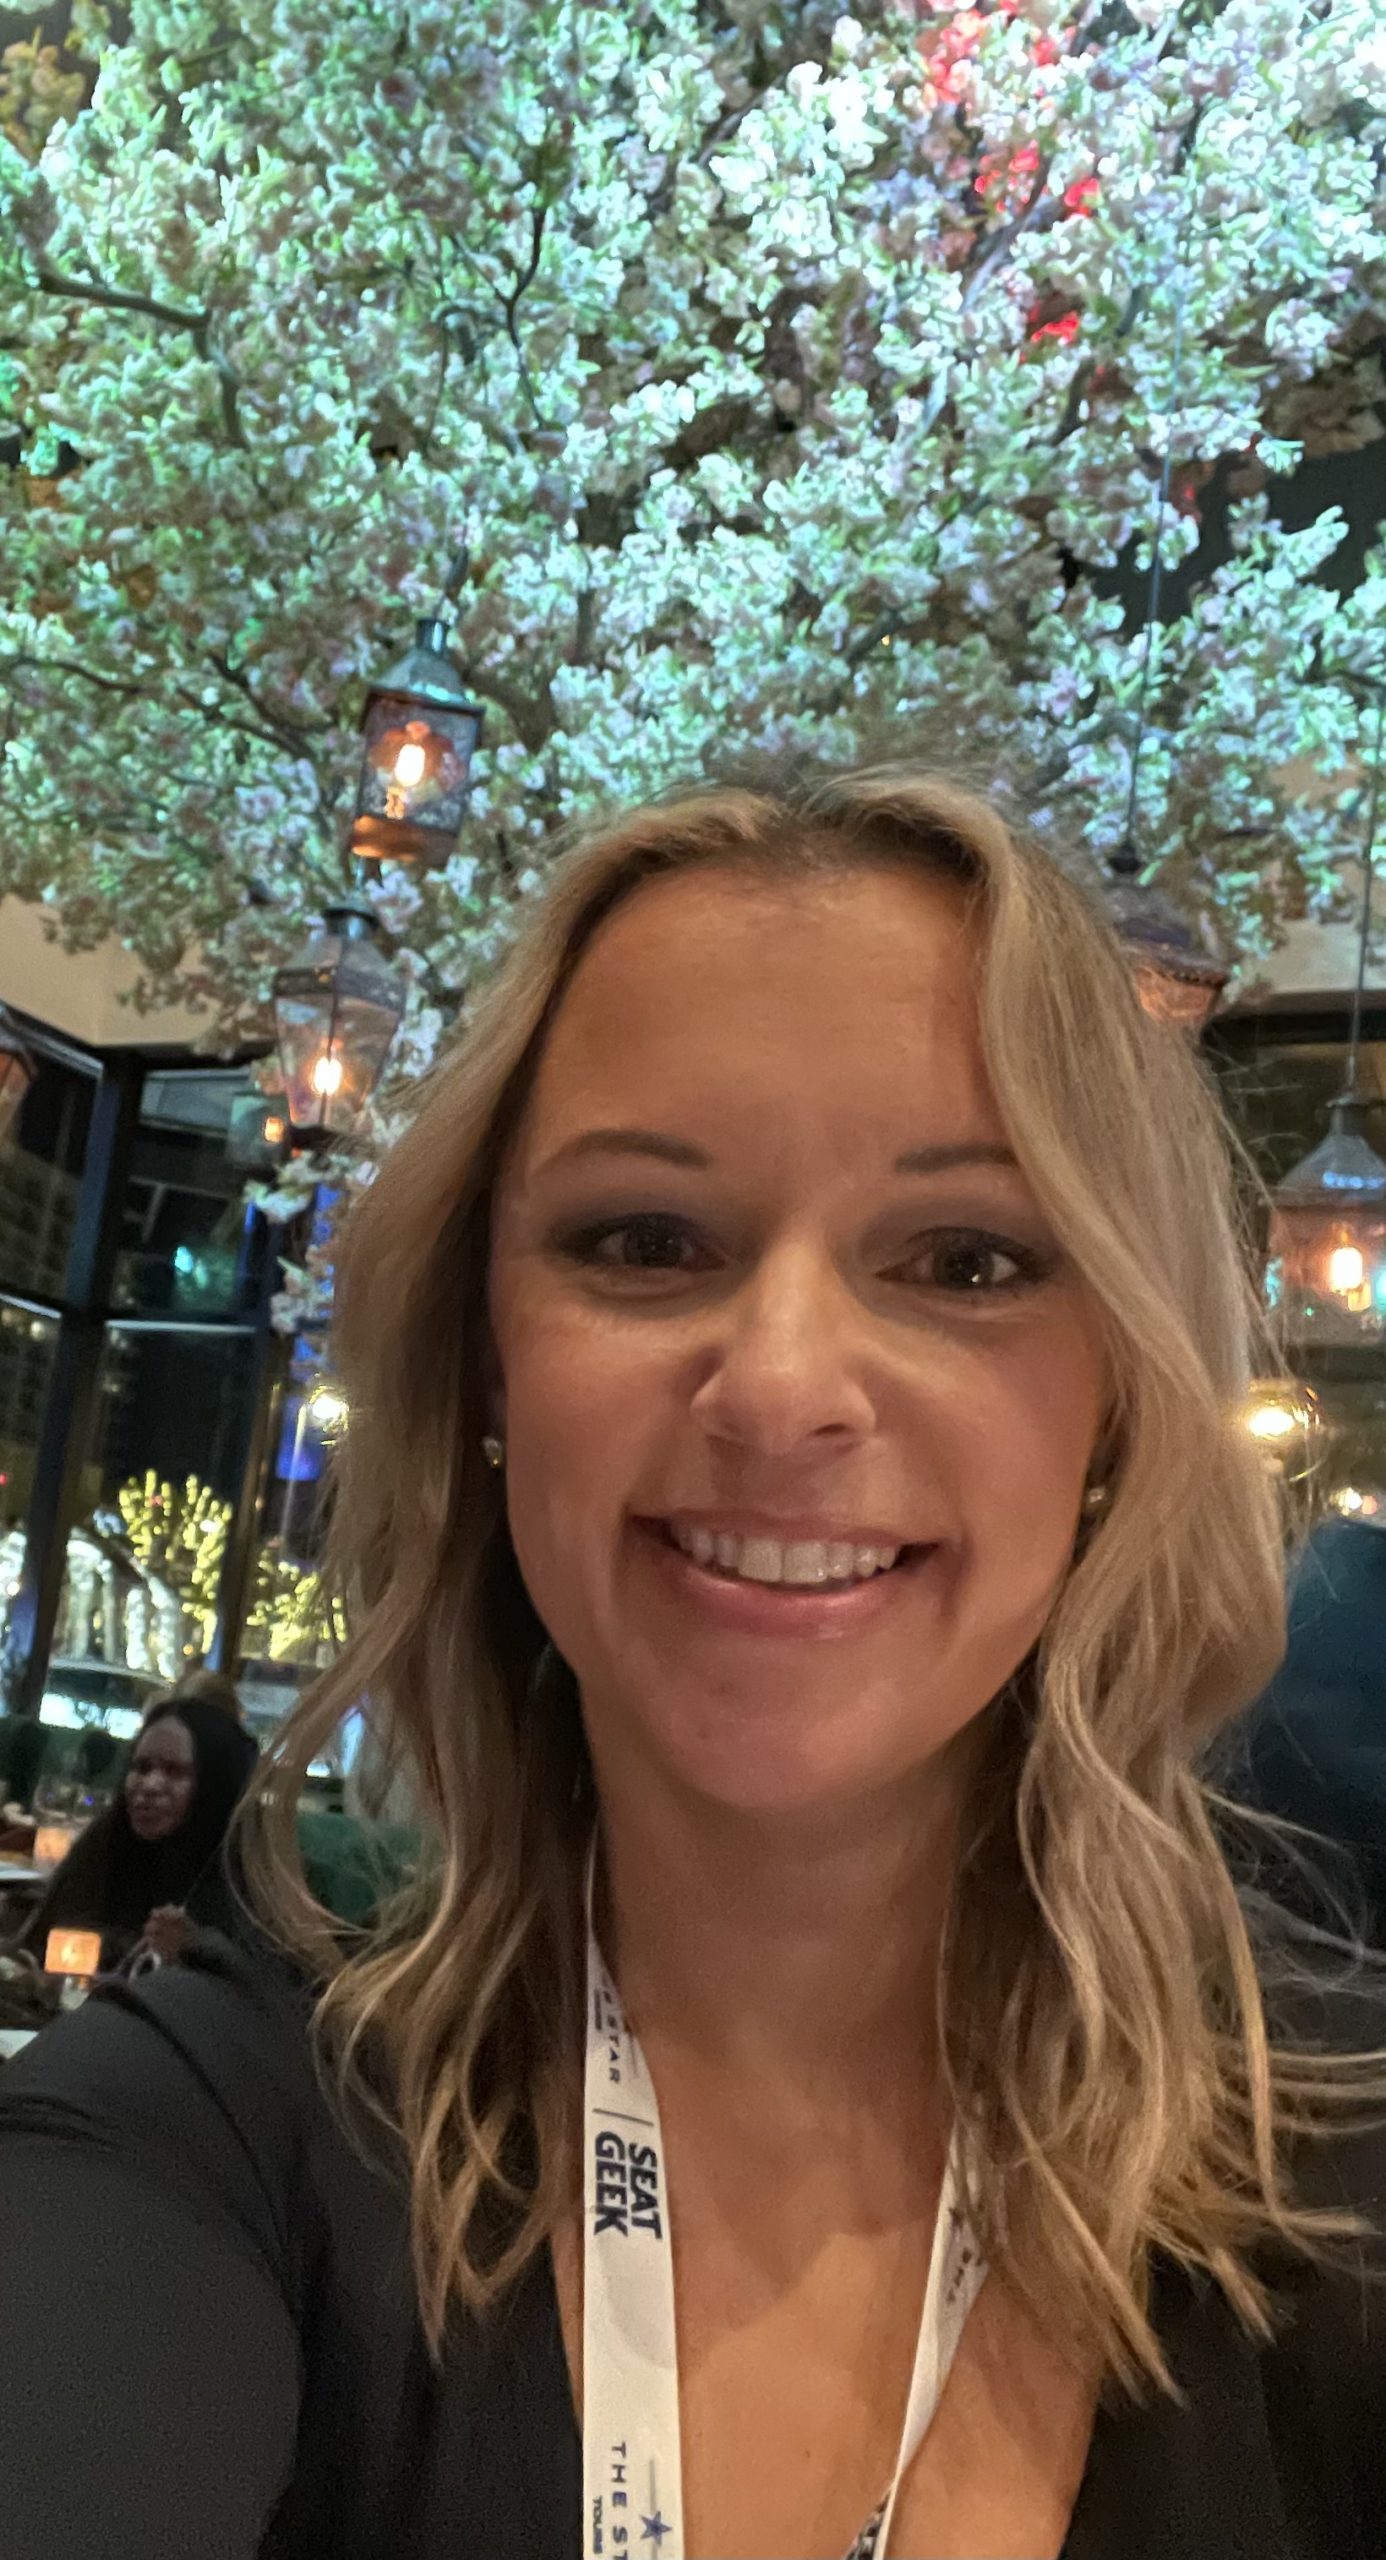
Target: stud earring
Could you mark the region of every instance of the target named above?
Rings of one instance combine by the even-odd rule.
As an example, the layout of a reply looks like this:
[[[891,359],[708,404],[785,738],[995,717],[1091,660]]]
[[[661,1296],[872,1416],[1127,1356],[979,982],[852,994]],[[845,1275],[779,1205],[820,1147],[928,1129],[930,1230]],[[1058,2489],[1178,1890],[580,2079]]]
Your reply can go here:
[[[489,1467],[496,1470],[502,1469],[504,1465],[504,1444],[497,1436],[489,1434],[483,1437],[481,1442],[482,1452]]]
[[[1106,1482],[1090,1483],[1085,1489],[1082,1499],[1082,1509],[1085,1516],[1092,1518],[1104,1510],[1110,1498],[1111,1486]]]

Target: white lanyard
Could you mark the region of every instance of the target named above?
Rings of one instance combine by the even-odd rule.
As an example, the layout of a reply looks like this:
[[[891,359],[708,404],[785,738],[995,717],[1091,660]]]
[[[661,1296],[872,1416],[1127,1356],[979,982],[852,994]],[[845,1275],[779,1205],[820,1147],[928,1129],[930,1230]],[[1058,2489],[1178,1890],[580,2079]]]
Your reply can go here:
[[[662,2133],[655,2089],[594,1935],[589,1868],[587,1930],[587,2032],[584,2121],[583,2560],[685,2560],[673,2268]],[[847,2560],[885,2560],[899,2484],[933,2418],[985,2266],[959,2205],[955,2163],[950,2153],[941,2195],[900,2448],[889,2492],[848,2553]]]

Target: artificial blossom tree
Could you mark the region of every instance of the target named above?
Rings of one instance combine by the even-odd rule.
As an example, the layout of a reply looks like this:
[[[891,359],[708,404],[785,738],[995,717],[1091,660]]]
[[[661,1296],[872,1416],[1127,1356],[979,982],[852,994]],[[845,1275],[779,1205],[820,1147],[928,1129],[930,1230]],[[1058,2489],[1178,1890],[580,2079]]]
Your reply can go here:
[[[134,0],[127,17],[75,0],[67,44],[43,28],[10,47],[0,79],[0,889],[42,899],[71,947],[117,932],[138,956],[148,998],[203,998],[213,1033],[266,1035],[269,978],[341,882],[365,688],[441,601],[487,727],[459,852],[435,875],[386,870],[379,903],[413,979],[382,1122],[500,947],[565,823],[752,747],[848,754],[921,734],[1014,782],[1082,868],[1120,841],[1144,652],[1138,601],[1168,449],[1167,594],[1149,672],[1140,843],[1171,889],[1253,968],[1292,915],[1333,911],[1358,832],[1368,689],[1386,670],[1382,549],[1343,593],[1340,513],[1283,530],[1275,491],[1302,460],[1379,437],[1386,335],[1386,35],[1379,0],[1027,0],[834,8],[795,0]]]

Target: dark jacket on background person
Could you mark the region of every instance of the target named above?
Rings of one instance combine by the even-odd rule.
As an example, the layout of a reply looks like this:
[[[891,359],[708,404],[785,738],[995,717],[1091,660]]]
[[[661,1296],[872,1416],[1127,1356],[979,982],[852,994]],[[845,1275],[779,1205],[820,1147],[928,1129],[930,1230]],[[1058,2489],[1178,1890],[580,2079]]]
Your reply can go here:
[[[1322,1928],[1334,1925],[1333,1902],[1344,1905],[1348,1921],[1379,1949],[1386,1949],[1386,1530],[1336,1518],[1316,1528],[1293,1575],[1286,1659],[1221,1758],[1222,1782],[1237,1799],[1322,1834],[1322,1841],[1273,1854],[1272,1891]]]
[[[195,1783],[187,1816],[177,1830],[159,1841],[141,1841],[130,1824],[123,1793],[89,1825],[54,1875],[21,1941],[41,1956],[48,1931],[58,1926],[101,1931],[103,1970],[119,1963],[137,1945],[151,1911],[166,1904],[184,1908],[196,1924],[232,1931],[237,1908],[222,1856],[228,1827],[258,1757],[256,1744],[221,1706],[178,1695],[159,1703],[145,1723],[174,1714],[193,1737]]]

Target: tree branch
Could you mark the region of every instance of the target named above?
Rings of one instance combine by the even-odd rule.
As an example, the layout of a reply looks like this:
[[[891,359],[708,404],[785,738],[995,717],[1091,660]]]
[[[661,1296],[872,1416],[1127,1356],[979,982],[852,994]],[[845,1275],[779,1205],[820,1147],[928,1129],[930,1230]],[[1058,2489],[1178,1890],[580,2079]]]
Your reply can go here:
[[[507,333],[515,353],[520,379],[536,426],[544,430],[549,423],[543,414],[518,331],[517,313],[520,300],[534,280],[540,262],[548,205],[541,201],[533,209],[531,250],[527,264],[507,295],[500,297]]]
[[[483,699],[491,701],[505,713],[521,742],[532,753],[537,753],[545,744],[553,729],[554,715],[550,686],[546,678],[542,680],[540,695],[536,698],[525,694],[502,678],[484,673],[459,659],[459,669],[467,685]]]
[[[989,277],[1008,256],[1018,239],[1025,234],[1050,228],[1064,215],[1062,197],[1046,197],[1043,192],[1047,182],[1048,162],[1041,164],[1031,201],[1020,215],[994,232],[982,236],[977,264],[969,269],[961,297],[961,308],[969,307]]]
[[[204,312],[187,311],[159,301],[151,296],[82,279],[66,277],[46,266],[40,266],[37,277],[38,290],[57,296],[84,301],[106,309],[131,312],[151,317],[196,336],[206,332],[209,315]]]
[[[218,377],[223,420],[228,442],[242,451],[249,450],[238,408],[241,380],[227,358],[210,345],[211,314],[205,310],[191,311],[160,301],[156,297],[79,278],[68,277],[43,264],[37,274],[38,291],[83,301],[96,307],[150,317],[170,327],[186,332],[192,339],[198,356],[213,367]]]
[[[1095,359],[1085,358],[1077,366],[1070,382],[1063,412],[1051,440],[1053,446],[1057,447],[1075,431],[1080,422],[1080,412],[1096,368]]]
[[[325,720],[297,723],[271,711],[258,696],[243,669],[232,667],[224,651],[212,649],[208,653],[209,661],[224,680],[242,694],[273,741],[293,754],[311,757],[309,738],[327,733],[333,724]]]
[[[103,675],[77,661],[37,657],[24,651],[0,664],[0,681],[24,668],[39,674],[75,677],[101,691],[156,703],[171,699],[205,719],[208,707],[180,686],[167,693],[159,685],[134,682]],[[306,733],[296,733],[291,724],[271,725],[273,717],[249,696],[249,687],[243,687],[263,725],[233,719],[218,710],[215,716],[219,728],[298,755],[307,754]],[[234,672],[228,680],[236,683]]]
[[[76,661],[39,658],[28,652],[21,652],[4,662],[0,673],[8,674],[26,668],[39,673],[71,675],[101,690],[134,698],[158,699],[157,694],[146,685],[104,676]]]

